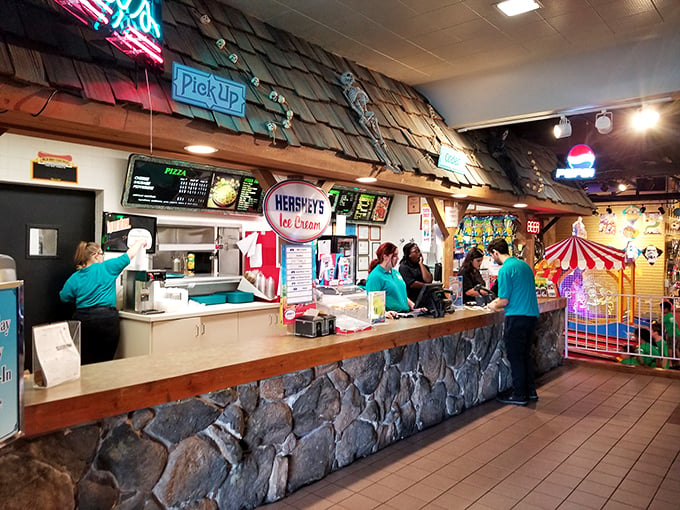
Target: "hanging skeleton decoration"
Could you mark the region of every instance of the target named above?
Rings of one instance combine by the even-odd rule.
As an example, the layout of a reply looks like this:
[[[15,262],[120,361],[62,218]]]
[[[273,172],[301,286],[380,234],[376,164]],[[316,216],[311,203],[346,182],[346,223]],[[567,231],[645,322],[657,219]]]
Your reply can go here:
[[[359,122],[362,127],[371,140],[374,150],[380,159],[388,169],[395,173],[401,173],[401,171],[393,160],[388,154],[387,146],[381,134],[379,126],[374,112],[367,109],[367,105],[370,101],[367,93],[356,84],[353,74],[350,72],[345,72],[340,76],[340,81],[343,86],[343,94],[350,105],[359,116]]]

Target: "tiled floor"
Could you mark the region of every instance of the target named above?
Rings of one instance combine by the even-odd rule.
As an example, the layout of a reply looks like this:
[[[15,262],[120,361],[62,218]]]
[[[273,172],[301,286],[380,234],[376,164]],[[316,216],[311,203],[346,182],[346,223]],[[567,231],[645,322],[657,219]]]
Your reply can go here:
[[[348,466],[274,504],[264,506],[262,510],[323,509],[508,509],[680,509],[680,378],[663,378],[631,371],[621,372],[586,364],[568,364],[545,375],[539,382],[540,400],[526,407],[504,406],[492,400]]]

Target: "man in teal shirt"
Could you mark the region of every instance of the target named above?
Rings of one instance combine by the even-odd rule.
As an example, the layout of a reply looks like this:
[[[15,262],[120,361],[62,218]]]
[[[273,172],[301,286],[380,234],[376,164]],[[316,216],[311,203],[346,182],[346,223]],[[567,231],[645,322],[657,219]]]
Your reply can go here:
[[[505,310],[504,338],[513,381],[513,388],[510,395],[496,397],[502,403],[518,405],[526,405],[529,399],[537,400],[531,351],[532,340],[539,313],[533,269],[525,262],[510,256],[507,242],[501,238],[497,238],[488,244],[487,250],[496,263],[501,265],[498,275],[498,297],[487,306],[493,311]]]

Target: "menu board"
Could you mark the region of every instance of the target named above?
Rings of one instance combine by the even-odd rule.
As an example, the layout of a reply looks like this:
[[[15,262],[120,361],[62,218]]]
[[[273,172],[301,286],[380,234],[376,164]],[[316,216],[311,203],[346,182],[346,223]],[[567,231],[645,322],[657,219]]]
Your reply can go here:
[[[263,192],[257,180],[244,172],[226,170],[221,168],[142,155],[132,154],[129,160],[125,187],[122,201],[123,205],[161,209],[190,209],[199,210],[204,209],[250,213],[260,213],[262,208]]]
[[[162,160],[158,158],[153,160],[143,159],[135,159],[129,170],[128,179],[124,200],[127,204],[158,207],[205,208],[209,190],[213,177],[213,172],[192,167],[173,160]]]
[[[377,195],[375,203],[371,217],[371,221],[376,222],[382,223],[386,222],[386,221],[392,201],[393,197],[391,196],[385,196]]]
[[[236,209],[239,212],[257,213],[262,211],[262,200],[263,196],[262,189],[257,180],[253,177],[243,177],[240,188]]]
[[[355,210],[352,219],[356,221],[367,221],[371,219],[371,216],[376,199],[375,194],[361,193],[358,198],[356,204]]]
[[[337,199],[334,212],[341,215],[351,216],[354,210],[355,202],[357,197],[357,193],[353,191],[349,190],[339,190],[338,198]]]
[[[155,253],[156,245],[156,217],[133,215],[122,213],[118,213],[104,212],[103,217],[102,240],[101,246],[103,251],[108,252],[125,252],[129,249],[128,242],[129,237],[135,238],[143,235],[151,239],[151,244],[146,247],[146,253]]]

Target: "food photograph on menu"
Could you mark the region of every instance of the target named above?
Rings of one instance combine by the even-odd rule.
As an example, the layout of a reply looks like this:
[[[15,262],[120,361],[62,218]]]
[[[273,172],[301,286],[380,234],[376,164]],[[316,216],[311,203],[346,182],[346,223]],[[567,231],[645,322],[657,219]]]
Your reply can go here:
[[[392,196],[377,196],[376,199],[371,218],[371,221],[378,222],[386,222],[387,216],[392,199]]]
[[[353,214],[353,219],[357,221],[366,221],[370,220],[373,209],[375,202],[376,196],[372,194],[361,193],[358,197],[354,215]]]
[[[207,205],[208,209],[217,209],[235,211],[240,187],[240,177],[232,175],[226,174],[215,173],[209,195]]]

